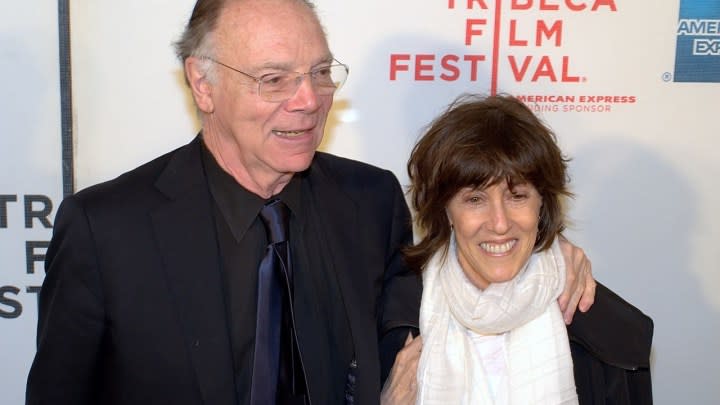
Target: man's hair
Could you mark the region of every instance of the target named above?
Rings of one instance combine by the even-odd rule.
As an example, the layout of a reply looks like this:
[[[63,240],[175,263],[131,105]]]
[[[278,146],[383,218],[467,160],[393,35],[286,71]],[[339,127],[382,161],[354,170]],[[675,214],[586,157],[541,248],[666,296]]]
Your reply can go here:
[[[244,0],[198,0],[181,36],[174,44],[177,57],[183,62],[190,56],[206,56],[215,57],[212,41],[212,34],[215,30],[220,15],[224,7],[231,2]],[[309,0],[291,0],[298,1],[306,5],[313,13],[318,20],[314,4]]]
[[[552,131],[540,121],[526,105],[512,96],[502,95],[486,97],[475,95],[464,95],[455,100],[445,112],[434,120],[413,149],[407,167],[411,183],[411,201],[417,216],[417,223],[421,236],[419,243],[405,250],[406,261],[413,268],[420,271],[437,251],[447,252],[451,230],[446,211],[447,204],[463,187],[483,188],[506,181],[509,186],[525,183],[532,184],[542,198],[538,234],[534,247],[535,251],[546,250],[564,229],[563,198],[571,195],[568,189],[567,164],[569,160],[562,155]]]

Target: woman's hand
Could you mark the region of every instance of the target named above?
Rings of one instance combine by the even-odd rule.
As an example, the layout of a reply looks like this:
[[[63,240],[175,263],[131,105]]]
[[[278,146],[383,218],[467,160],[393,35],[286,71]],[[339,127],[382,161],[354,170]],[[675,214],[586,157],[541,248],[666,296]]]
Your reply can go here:
[[[420,336],[413,338],[411,333],[409,333],[404,346],[397,355],[395,361],[381,393],[381,405],[411,405],[415,404],[417,391],[417,371],[422,345],[422,339]]]
[[[585,313],[590,308],[594,302],[596,283],[592,275],[591,263],[589,259],[581,248],[574,245],[569,242],[565,238],[561,237],[559,241],[561,250],[566,264],[566,284],[563,292],[558,299],[558,302],[566,324],[571,324],[576,308]]]

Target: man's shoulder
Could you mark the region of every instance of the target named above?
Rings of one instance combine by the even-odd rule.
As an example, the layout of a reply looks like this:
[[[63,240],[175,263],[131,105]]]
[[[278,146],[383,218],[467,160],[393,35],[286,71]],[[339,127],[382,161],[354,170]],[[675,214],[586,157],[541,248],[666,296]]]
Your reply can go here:
[[[114,178],[85,188],[75,193],[74,197],[80,200],[87,201],[110,200],[118,200],[131,199],[136,201],[152,194],[152,190],[156,190],[156,184],[163,173],[167,171],[171,161],[179,155],[187,155],[189,151],[196,147],[196,141],[177,148],[125,172]]]
[[[391,171],[363,162],[339,156],[324,152],[317,152],[313,164],[313,169],[322,171],[323,174],[340,182],[353,181],[360,181],[364,180],[375,181],[382,178],[395,180],[395,176]]]
[[[385,210],[394,205],[399,201],[404,201],[404,195],[399,182],[393,172],[374,166],[370,164],[325,153],[317,153],[314,161],[309,172],[309,179],[312,184],[317,185],[316,191],[326,197],[330,195],[345,196],[368,212],[377,212],[377,210]]]

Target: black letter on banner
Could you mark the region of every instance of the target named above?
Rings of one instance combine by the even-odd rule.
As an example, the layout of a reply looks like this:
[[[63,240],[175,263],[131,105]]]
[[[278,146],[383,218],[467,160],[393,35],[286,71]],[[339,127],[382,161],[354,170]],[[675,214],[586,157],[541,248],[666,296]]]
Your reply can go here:
[[[35,254],[35,249],[47,249],[49,246],[49,242],[45,241],[26,241],[26,266],[27,274],[34,274],[34,262],[44,262],[45,258],[45,253],[39,254]]]
[[[40,304],[39,297],[39,293],[41,289],[41,287],[39,286],[28,286],[27,285],[26,290],[27,293],[36,294],[37,303],[38,309]]]
[[[8,228],[7,215],[7,202],[17,202],[17,195],[0,195],[0,228]]]
[[[14,300],[5,296],[8,292],[16,296],[20,291],[17,287],[11,286],[2,286],[0,289],[0,305],[5,305],[12,308],[13,310],[8,312],[0,308],[0,317],[5,318],[12,319],[17,318],[21,315],[22,311],[22,306],[19,301]]]
[[[25,228],[32,228],[32,219],[35,218],[39,219],[42,225],[46,228],[52,228],[52,224],[47,217],[51,214],[52,208],[52,202],[49,197],[42,195],[26,195],[24,199],[25,211]],[[35,201],[43,204],[43,208],[39,211],[35,211],[32,209],[32,205]]]

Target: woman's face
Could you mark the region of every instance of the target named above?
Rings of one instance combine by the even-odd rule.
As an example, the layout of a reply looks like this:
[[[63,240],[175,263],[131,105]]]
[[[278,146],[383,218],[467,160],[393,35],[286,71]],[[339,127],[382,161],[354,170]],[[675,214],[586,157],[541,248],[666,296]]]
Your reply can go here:
[[[507,281],[515,277],[528,260],[533,251],[538,231],[539,217],[542,200],[535,187],[528,183],[515,185],[512,190],[503,181],[483,189],[463,188],[450,200],[446,208],[449,219],[454,228],[459,262],[466,275],[474,285],[484,290],[489,284]]]

